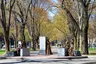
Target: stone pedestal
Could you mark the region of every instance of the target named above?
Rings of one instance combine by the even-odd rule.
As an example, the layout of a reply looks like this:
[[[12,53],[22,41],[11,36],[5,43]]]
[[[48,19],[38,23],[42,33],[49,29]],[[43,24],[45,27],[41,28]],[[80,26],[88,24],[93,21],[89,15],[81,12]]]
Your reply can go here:
[[[58,51],[58,55],[61,56],[68,56],[68,50],[65,48],[59,48]]]
[[[30,56],[30,50],[27,48],[24,48],[20,49],[20,54],[21,58],[23,56]]]
[[[45,50],[39,50],[39,54],[42,55],[46,55],[46,54]]]

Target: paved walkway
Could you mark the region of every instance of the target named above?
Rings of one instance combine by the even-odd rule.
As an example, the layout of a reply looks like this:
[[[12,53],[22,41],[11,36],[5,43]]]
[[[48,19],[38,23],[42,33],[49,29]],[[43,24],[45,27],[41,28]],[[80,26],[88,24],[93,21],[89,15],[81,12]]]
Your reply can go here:
[[[51,58],[55,56],[53,55],[49,56],[39,56],[35,57],[37,56],[31,57],[22,57],[24,58],[18,57],[13,57],[12,59],[12,57],[8,59],[4,59],[0,60],[0,64],[52,64],[50,63],[55,64],[96,64],[96,56],[89,56],[89,58],[75,59],[70,59],[72,60],[68,59],[52,59],[54,58]]]
[[[38,55],[38,51],[35,51],[31,53],[31,56],[23,57],[7,57],[7,59],[0,59],[0,64],[96,64],[96,56],[88,56],[88,58],[72,59],[64,59],[67,57],[60,57],[58,56],[56,51],[58,50],[55,48],[54,48],[51,50],[55,52],[54,53],[53,55],[46,55],[48,56],[42,55]]]
[[[55,64],[96,64],[96,56],[88,56],[88,58],[76,59],[57,59],[58,55],[54,54],[56,55],[50,55],[46,56],[42,55],[31,56],[27,57],[29,56],[25,57],[9,57],[8,59],[4,59],[0,60],[0,64],[52,64],[50,63]]]

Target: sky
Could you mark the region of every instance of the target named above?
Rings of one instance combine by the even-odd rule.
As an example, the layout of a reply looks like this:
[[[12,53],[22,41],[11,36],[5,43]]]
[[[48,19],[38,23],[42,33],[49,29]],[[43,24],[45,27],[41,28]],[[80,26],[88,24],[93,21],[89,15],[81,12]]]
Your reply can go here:
[[[51,19],[52,21],[53,18],[58,12],[56,8],[57,7],[52,7],[48,12],[49,19]],[[58,3],[58,0],[52,0],[53,3]]]

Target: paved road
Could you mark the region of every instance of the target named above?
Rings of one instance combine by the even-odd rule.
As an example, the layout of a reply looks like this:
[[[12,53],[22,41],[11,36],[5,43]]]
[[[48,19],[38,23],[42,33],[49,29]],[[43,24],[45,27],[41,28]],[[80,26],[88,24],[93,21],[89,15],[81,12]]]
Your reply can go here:
[[[0,64],[96,64],[96,59],[95,61],[96,57],[95,55],[95,57],[91,57],[86,59],[74,59],[70,60],[66,59],[38,59],[32,58],[28,59],[28,58],[23,59],[17,58],[19,59],[8,59],[0,60]]]

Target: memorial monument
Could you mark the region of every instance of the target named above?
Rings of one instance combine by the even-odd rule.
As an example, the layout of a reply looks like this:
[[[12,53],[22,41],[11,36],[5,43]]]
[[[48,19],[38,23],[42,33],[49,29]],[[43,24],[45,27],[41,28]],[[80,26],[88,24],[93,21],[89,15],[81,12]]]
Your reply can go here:
[[[40,36],[39,39],[39,43],[40,47],[39,54],[44,55],[48,55],[52,54],[50,43],[49,39],[48,38],[44,36]]]

